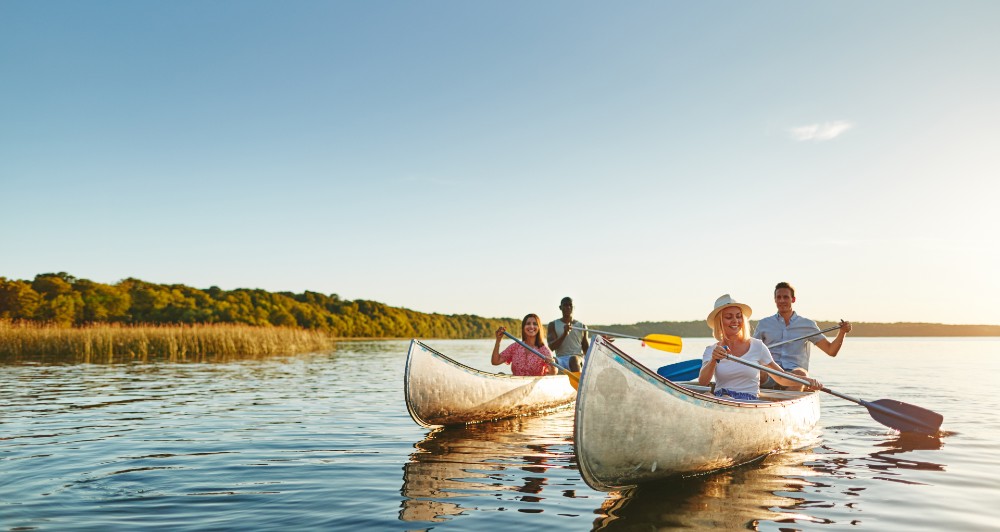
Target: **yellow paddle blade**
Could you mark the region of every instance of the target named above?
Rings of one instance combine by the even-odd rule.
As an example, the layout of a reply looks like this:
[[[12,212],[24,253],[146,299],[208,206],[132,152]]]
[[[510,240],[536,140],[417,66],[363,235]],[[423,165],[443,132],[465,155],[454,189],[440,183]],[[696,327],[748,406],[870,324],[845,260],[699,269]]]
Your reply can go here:
[[[652,347],[659,350],[675,353],[680,353],[682,349],[682,339],[677,336],[662,334],[651,334],[642,338],[642,341]]]
[[[574,389],[578,390],[579,386],[579,382],[581,374],[578,372],[565,371],[561,371],[561,373],[566,375],[569,379],[570,383]]]

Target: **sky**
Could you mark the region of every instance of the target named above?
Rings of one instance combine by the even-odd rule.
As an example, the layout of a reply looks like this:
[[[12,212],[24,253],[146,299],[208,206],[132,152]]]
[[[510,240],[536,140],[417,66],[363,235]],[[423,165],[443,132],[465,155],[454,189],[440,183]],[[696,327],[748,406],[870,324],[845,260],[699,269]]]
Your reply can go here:
[[[991,1],[712,1],[698,2],[480,1],[99,1],[4,0],[0,10],[0,276],[16,280],[56,271],[110,285],[130,276],[154,283],[325,293],[428,312],[556,319],[560,297],[574,297],[577,317],[588,324],[702,320],[725,292],[755,308],[754,319],[774,313],[772,286],[785,280],[797,287],[796,311],[817,320],[1000,324],[1000,258],[996,201],[1000,186],[1000,5]]]

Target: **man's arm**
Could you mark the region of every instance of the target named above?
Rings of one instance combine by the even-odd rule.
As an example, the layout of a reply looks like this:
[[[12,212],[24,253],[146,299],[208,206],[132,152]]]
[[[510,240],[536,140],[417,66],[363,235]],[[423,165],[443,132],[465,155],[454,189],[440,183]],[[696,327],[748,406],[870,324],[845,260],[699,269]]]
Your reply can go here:
[[[564,334],[557,337],[555,330],[555,321],[548,323],[547,332],[547,339],[548,347],[553,351],[557,350],[562,343],[569,329],[568,327],[564,329]]]
[[[841,320],[840,325],[841,327],[838,331],[837,337],[832,342],[824,338],[814,344],[831,357],[835,357],[838,353],[842,346],[846,335],[851,331],[852,327],[850,322]]]

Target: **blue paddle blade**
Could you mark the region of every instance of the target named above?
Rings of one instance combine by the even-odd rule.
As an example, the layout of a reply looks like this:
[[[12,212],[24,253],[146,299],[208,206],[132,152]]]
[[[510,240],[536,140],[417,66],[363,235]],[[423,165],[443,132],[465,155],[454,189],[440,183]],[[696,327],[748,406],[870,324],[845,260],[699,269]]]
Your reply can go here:
[[[660,367],[656,373],[670,381],[688,381],[697,378],[700,372],[703,362],[699,359],[693,359]]]
[[[902,432],[910,432],[926,434],[933,434],[937,433],[943,421],[942,415],[918,406],[890,399],[881,399],[873,402],[861,401],[862,405],[866,407],[873,419],[884,425]]]

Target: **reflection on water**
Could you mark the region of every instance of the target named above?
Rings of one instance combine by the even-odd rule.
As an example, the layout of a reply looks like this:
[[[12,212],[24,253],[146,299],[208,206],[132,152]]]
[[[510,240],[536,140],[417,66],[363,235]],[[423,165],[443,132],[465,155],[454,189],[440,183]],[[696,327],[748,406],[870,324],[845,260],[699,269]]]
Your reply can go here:
[[[576,530],[727,529],[794,530],[995,530],[1000,517],[995,505],[1000,464],[995,448],[1000,431],[998,396],[974,388],[942,385],[968,378],[962,365],[947,363],[948,356],[960,354],[981,360],[983,375],[1000,373],[1000,341],[871,341],[854,338],[836,359],[813,359],[824,380],[847,392],[888,397],[926,406],[945,415],[945,432],[937,437],[901,435],[876,424],[865,409],[834,397],[824,398],[820,443],[803,451],[776,454],[757,464],[715,475],[609,494],[591,491],[580,477],[574,457],[572,411],[429,432],[413,423],[405,408],[402,382],[407,341],[343,343],[335,353],[221,363],[82,365],[0,365],[0,529],[131,530],[136,528],[172,530],[237,529],[311,530],[514,529]],[[489,340],[437,341],[463,363],[486,365],[492,344]],[[660,353],[650,363],[663,364]]]
[[[533,506],[555,496],[575,497],[575,490],[557,486],[560,471],[578,478],[572,448],[572,412],[559,412],[551,415],[519,418],[434,430],[415,446],[416,450],[403,468],[402,503],[399,518],[404,521],[440,522],[470,510],[483,509],[484,496],[492,508],[495,499],[516,501],[516,511],[524,513],[542,513],[545,505]],[[561,488],[562,493],[548,493]]]
[[[930,435],[906,433],[888,436],[885,441],[873,445],[879,450],[860,457],[837,457],[835,452],[824,445],[824,449],[831,454],[830,458],[819,462],[815,466],[817,470],[832,475],[855,476],[860,466],[883,475],[873,477],[877,479],[912,484],[922,484],[902,477],[902,472],[898,470],[945,471],[945,465],[928,461],[916,460],[910,453],[917,451],[935,451],[941,449],[943,436],[948,434]]]
[[[942,447],[941,437],[915,434],[901,434],[891,440],[877,445],[887,449],[869,454],[874,463],[868,464],[869,468],[891,475],[898,475],[892,471],[898,469],[934,471],[944,471],[944,465],[926,461],[915,460],[906,455],[914,451],[938,450]],[[912,484],[918,483],[900,478],[892,478],[878,477],[888,480]]]
[[[865,462],[864,466],[879,473],[874,479],[913,484],[917,483],[905,479],[899,470],[943,471],[943,465],[912,459],[911,451],[940,449],[940,437],[896,434],[877,446],[883,449],[862,457],[847,458],[836,454],[815,454],[806,450],[772,455],[762,462],[709,476],[650,485],[611,495],[602,507],[606,516],[598,521],[595,528],[601,530],[631,530],[639,528],[758,529],[767,523],[785,530],[795,529],[812,524],[834,524],[834,520],[824,515],[835,505],[828,496],[818,497],[814,495],[832,489],[834,477],[856,474],[860,462]],[[844,491],[846,498],[857,497],[865,488]],[[858,502],[847,500],[843,505],[849,509]]]
[[[935,451],[942,446],[941,438],[887,433],[875,452],[853,457],[825,446],[773,455],[758,463],[711,475],[652,484],[619,493],[583,495],[595,499],[590,525],[594,530],[687,529],[769,529],[796,530],[817,525],[860,524],[860,518],[846,521],[831,514],[847,512],[861,513],[860,496],[868,487],[843,487],[838,479],[857,476],[859,468],[875,472],[874,480],[913,483],[905,477],[908,470],[943,471],[942,465],[913,458],[913,451]],[[440,523],[476,513],[514,509],[521,513],[546,513],[560,497],[578,498],[579,478],[572,452],[572,419],[566,412],[549,416],[518,419],[433,431],[420,441],[403,468],[402,501],[398,519],[408,522]],[[558,485],[563,477],[570,480],[565,487]]]
[[[597,515],[587,520],[594,529],[618,530],[651,527],[742,528],[761,521],[784,522],[823,522],[821,518],[808,515],[800,507],[805,497],[793,494],[815,483],[805,479],[820,476],[816,469],[802,465],[817,456],[804,451],[773,455],[761,463],[718,474],[645,486],[621,493],[581,495],[577,491],[581,485],[572,449],[572,417],[565,412],[547,416],[509,420],[434,431],[418,443],[403,470],[402,501],[398,519],[409,522],[440,523],[476,512],[504,511],[507,501],[516,501],[515,509],[522,513],[542,513],[550,510],[554,497],[595,498],[592,512]]]
[[[595,530],[624,530],[678,528],[701,529],[740,529],[755,528],[762,521],[786,523],[817,523],[823,521],[802,512],[801,505],[805,499],[801,494],[804,487],[812,486],[813,482],[805,479],[817,475],[815,470],[802,464],[811,456],[803,451],[770,456],[762,462],[711,475],[646,485],[619,493],[612,493],[602,508],[605,516],[595,522]]]

